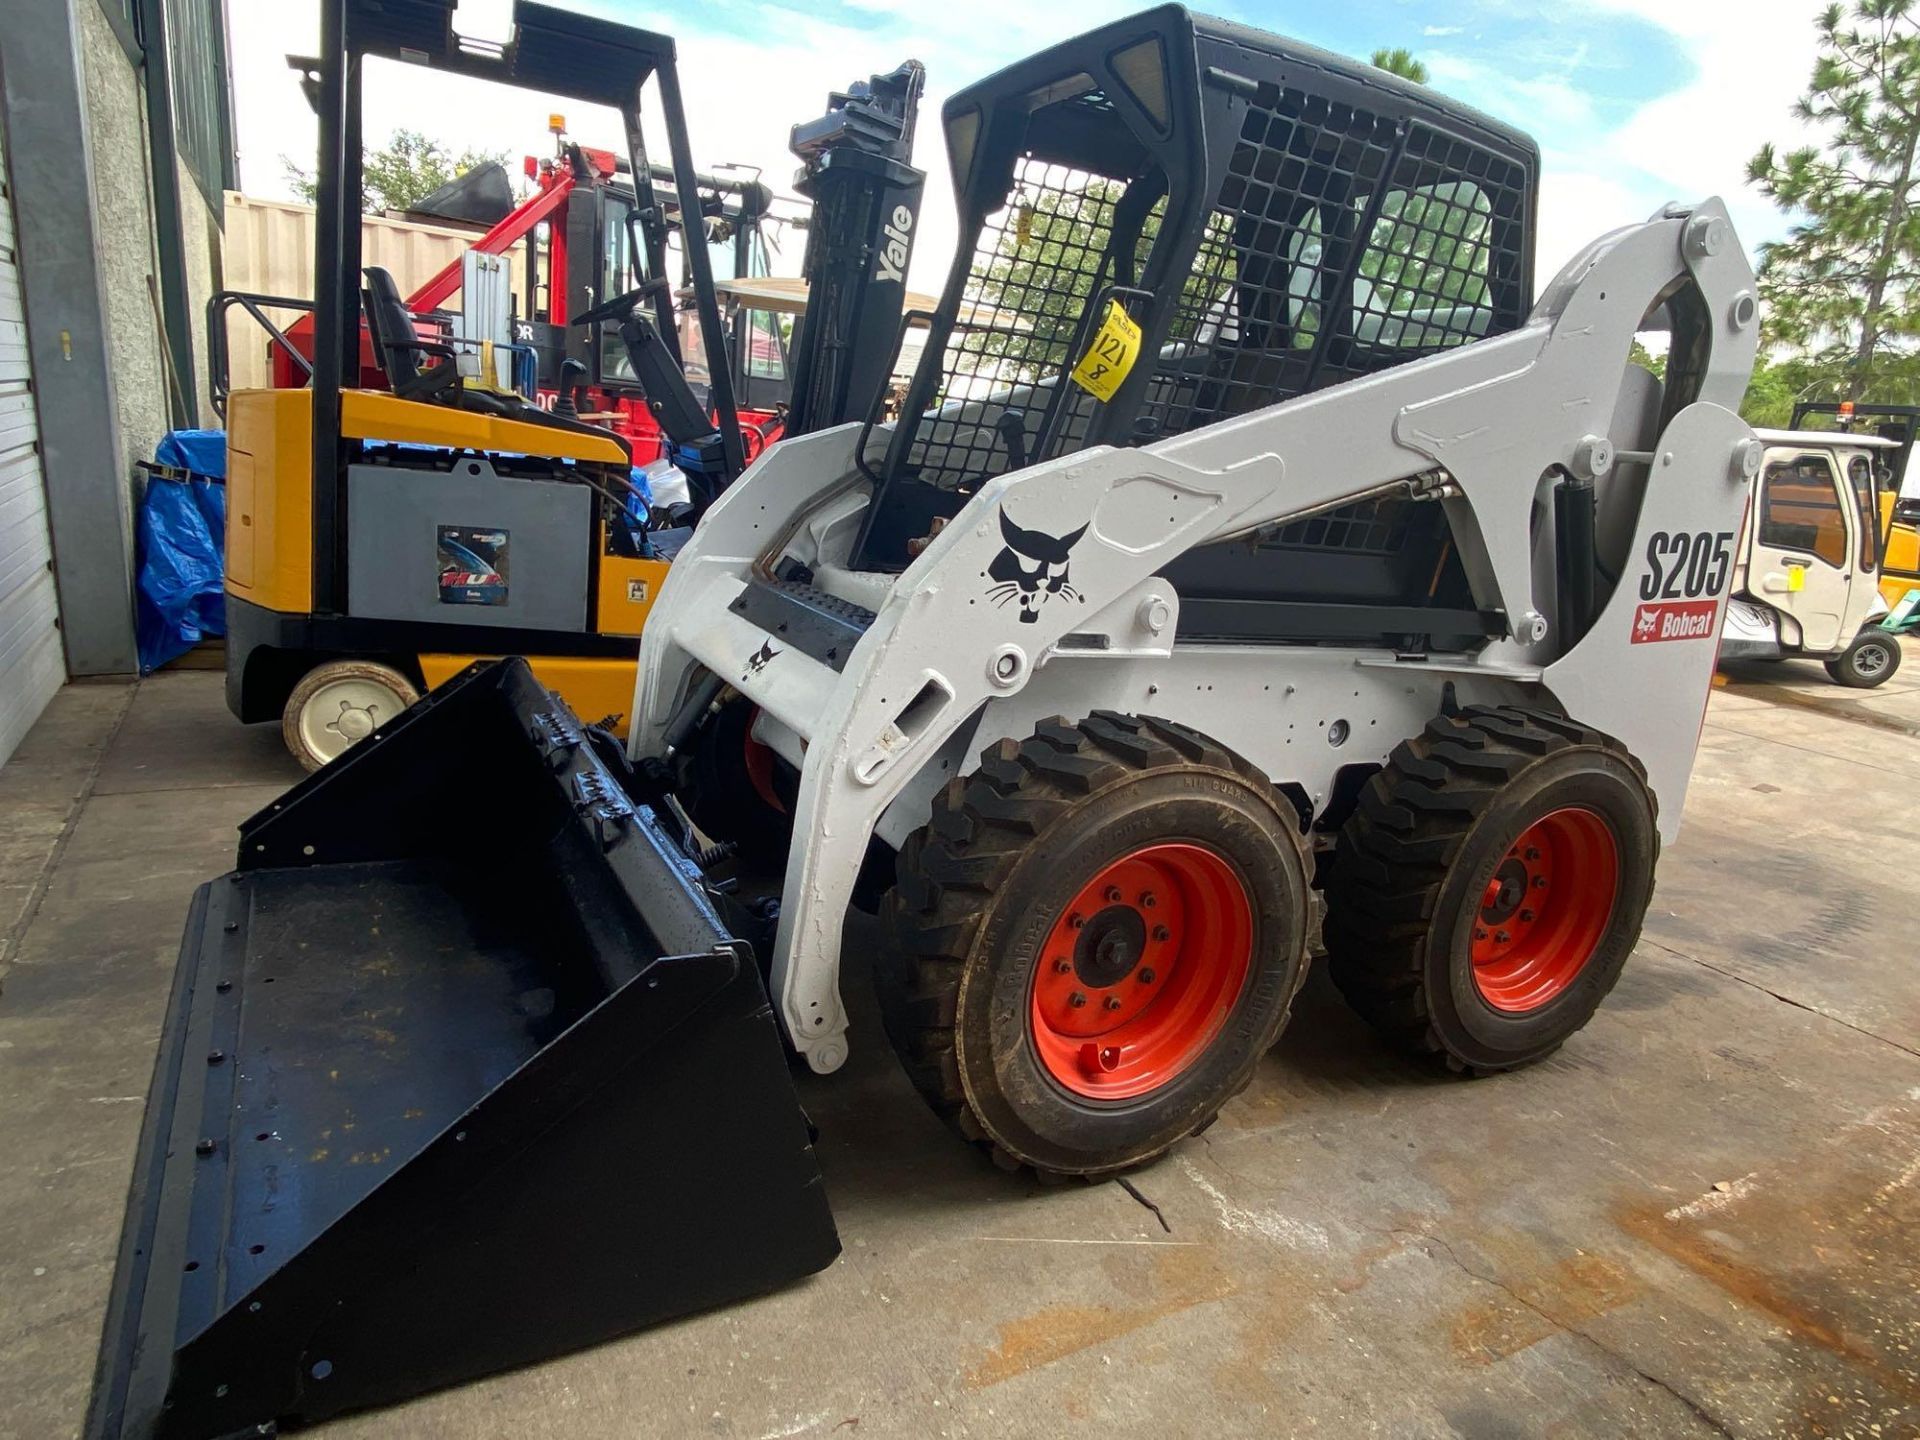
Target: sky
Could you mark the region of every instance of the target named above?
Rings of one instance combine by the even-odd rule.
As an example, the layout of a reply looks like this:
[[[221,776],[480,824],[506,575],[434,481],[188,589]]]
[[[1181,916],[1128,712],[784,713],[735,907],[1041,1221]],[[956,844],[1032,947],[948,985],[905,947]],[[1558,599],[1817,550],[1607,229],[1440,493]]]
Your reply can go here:
[[[1790,222],[1745,183],[1745,163],[1763,142],[1801,139],[1788,111],[1813,67],[1816,0],[1351,0],[1307,5],[1266,0],[1204,0],[1198,8],[1356,57],[1400,45],[1428,64],[1432,87],[1531,133],[1543,150],[1537,270],[1541,286],[1592,237],[1650,215],[1666,201],[1722,196],[1747,247],[1782,236]],[[675,36],[693,153],[703,170],[729,162],[759,169],[776,191],[790,194],[795,163],[785,146],[791,125],[823,113],[828,92],[914,57],[929,71],[914,160],[930,177],[909,279],[914,289],[938,292],[955,248],[954,204],[937,114],[948,94],[1036,50],[1144,6],[1103,0],[713,0],[676,5],[650,0],[557,0],[564,6]],[[505,152],[516,176],[521,155],[551,153],[546,116],[559,109],[577,141],[619,149],[620,127],[615,113],[376,60],[367,73],[365,134],[374,143],[398,127],[417,129],[455,149]],[[241,190],[256,197],[289,197],[282,156],[310,166],[315,122],[283,57],[317,47],[318,0],[228,0]],[[505,0],[462,0],[462,29],[501,30]],[[802,240],[791,235],[774,261],[775,273],[798,273]],[[666,153],[657,123],[648,126],[655,159]]]

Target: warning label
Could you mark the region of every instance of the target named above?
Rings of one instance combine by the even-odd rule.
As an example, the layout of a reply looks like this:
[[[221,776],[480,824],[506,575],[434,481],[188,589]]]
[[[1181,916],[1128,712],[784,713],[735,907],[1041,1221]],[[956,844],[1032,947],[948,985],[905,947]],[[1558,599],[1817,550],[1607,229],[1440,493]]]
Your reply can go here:
[[[1110,300],[1107,315],[1086,353],[1071,373],[1072,380],[1104,403],[1111,400],[1138,358],[1142,332],[1118,300]]]
[[[1641,603],[1636,611],[1631,639],[1634,644],[1676,640],[1706,638],[1713,635],[1717,604],[1713,599],[1654,603]]]

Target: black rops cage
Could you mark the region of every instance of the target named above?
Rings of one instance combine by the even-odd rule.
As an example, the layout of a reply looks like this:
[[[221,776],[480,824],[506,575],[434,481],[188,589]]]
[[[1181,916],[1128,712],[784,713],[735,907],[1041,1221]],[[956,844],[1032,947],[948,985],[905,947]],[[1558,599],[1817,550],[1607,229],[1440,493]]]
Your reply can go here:
[[[897,571],[934,517],[953,514],[988,477],[1092,444],[1144,444],[1519,326],[1530,306],[1537,149],[1527,137],[1376,68],[1167,5],[1050,49],[953,96],[943,111],[960,212],[961,245],[896,425],[869,431],[860,462],[878,483],[855,563]],[[1192,584],[1181,584],[1184,628],[1228,638],[1330,639],[1392,631],[1460,641],[1483,623],[1460,624],[1469,599],[1439,509],[1388,500],[1190,558]],[[1140,329],[1139,359],[1106,397],[1070,378],[1117,302]],[[1429,625],[1406,609],[1446,609],[1449,620]],[[1358,605],[1395,615],[1339,613]]]

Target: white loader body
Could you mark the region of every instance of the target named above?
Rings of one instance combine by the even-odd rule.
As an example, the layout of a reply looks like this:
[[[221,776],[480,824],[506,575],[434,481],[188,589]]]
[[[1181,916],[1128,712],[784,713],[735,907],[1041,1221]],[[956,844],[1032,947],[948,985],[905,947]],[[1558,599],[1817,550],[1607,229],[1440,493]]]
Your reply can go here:
[[[1719,202],[1710,201],[1604,235],[1563,267],[1519,330],[1133,449],[1094,447],[989,479],[900,575],[853,571],[845,564],[871,487],[854,464],[861,428],[851,425],[777,445],[717,502],[676,561],[646,627],[629,744],[635,758],[662,755],[670,722],[707,672],[760,708],[755,735],[799,768],[800,780],[771,977],[776,1008],[791,1042],[823,1073],[845,1062],[847,1021],[837,985],[844,914],[872,836],[894,845],[926,819],[934,793],[999,738],[1028,736],[1039,718],[1108,709],[1178,721],[1225,743],[1322,812],[1343,766],[1376,765],[1441,708],[1447,685],[1461,701],[1545,704],[1618,738],[1644,766],[1665,838],[1676,833],[1711,676],[1734,543],[1761,448],[1737,413],[1759,333],[1751,270]],[[1180,554],[1367,495],[1403,489],[1445,506],[1479,608],[1504,615],[1506,636],[1469,652],[1402,655],[1378,646],[1176,643],[1181,596],[1159,573]],[[1546,476],[1565,472],[1596,477],[1601,527],[1628,528],[1627,563],[1589,630],[1569,649],[1558,634]],[[1661,423],[1658,392],[1627,359],[1635,335],[1688,280],[1706,306],[1695,398]],[[743,612],[783,559],[807,567],[813,606],[838,603],[857,628],[849,651],[770,630]],[[1015,553],[1010,538],[1037,536],[1067,558]]]

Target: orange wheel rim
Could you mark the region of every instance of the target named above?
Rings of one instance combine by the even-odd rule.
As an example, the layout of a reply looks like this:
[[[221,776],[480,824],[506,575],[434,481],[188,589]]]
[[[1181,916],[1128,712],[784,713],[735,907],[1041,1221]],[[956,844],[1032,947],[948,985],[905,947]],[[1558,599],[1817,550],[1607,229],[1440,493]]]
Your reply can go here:
[[[1142,847],[1108,864],[1086,882],[1055,919],[1037,958],[1029,1008],[1029,1032],[1037,1059],[1051,1079],[1083,1099],[1114,1101],[1139,1097],[1177,1078],[1200,1058],[1224,1026],[1252,970],[1253,910],[1245,885],[1225,858],[1194,844],[1168,843]]]
[[[1490,1008],[1506,1013],[1524,1013],[1548,1004],[1566,992],[1589,963],[1611,921],[1619,884],[1619,848],[1610,825],[1596,812],[1579,806],[1554,811],[1529,826],[1508,848],[1482,894],[1473,927],[1470,950],[1475,988]]]

